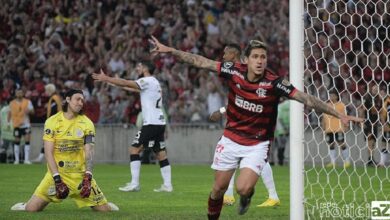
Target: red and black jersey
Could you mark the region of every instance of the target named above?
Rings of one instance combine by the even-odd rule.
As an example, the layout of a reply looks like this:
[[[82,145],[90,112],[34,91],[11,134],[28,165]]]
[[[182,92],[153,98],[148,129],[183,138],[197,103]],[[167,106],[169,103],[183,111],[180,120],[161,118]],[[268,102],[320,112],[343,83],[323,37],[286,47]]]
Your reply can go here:
[[[250,146],[264,141],[273,140],[276,123],[279,100],[280,96],[284,96],[291,98],[297,89],[287,81],[268,70],[265,70],[264,77],[260,80],[256,82],[249,82],[247,79],[247,66],[240,63],[227,62],[217,63],[218,76],[228,80],[229,93],[228,96],[227,121],[224,132],[224,135],[237,143]]]

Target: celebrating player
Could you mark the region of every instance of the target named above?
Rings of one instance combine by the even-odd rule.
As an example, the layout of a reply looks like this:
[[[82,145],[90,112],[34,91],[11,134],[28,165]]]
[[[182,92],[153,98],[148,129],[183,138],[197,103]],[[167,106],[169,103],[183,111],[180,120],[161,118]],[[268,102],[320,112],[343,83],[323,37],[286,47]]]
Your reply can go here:
[[[88,206],[97,211],[116,211],[120,209],[113,203],[108,203],[104,195],[98,186],[92,175],[93,167],[94,143],[95,129],[93,124],[87,117],[82,114],[82,110],[84,103],[84,96],[81,90],[70,89],[65,95],[66,101],[62,110],[45,121],[43,140],[44,140],[45,156],[47,163],[48,171],[30,199],[27,203],[18,203],[12,206],[11,210],[21,211],[23,210],[32,212],[41,211],[51,202],[61,202],[68,197],[74,199],[78,207],[84,207]]]
[[[156,38],[152,37],[150,41],[155,46],[152,50],[152,54],[161,53],[169,53],[178,58],[182,61],[198,67],[218,72],[219,76],[228,80],[229,90],[227,112],[227,121],[223,136],[217,144],[212,167],[215,171],[215,178],[213,187],[208,200],[208,219],[219,219],[223,203],[223,196],[228,186],[230,180],[236,168],[240,166],[240,172],[236,182],[236,188],[240,198],[238,213],[242,215],[248,210],[257,180],[266,162],[269,143],[273,138],[276,120],[278,101],[281,96],[285,96],[303,103],[309,107],[334,116],[341,119],[344,124],[354,120],[361,123],[362,119],[337,112],[325,103],[316,98],[298,90],[286,80],[275,75],[267,69],[267,48],[264,43],[256,40],[250,41],[244,52],[244,60],[245,66],[240,63],[214,61],[201,56],[178,50],[161,44]]]
[[[147,147],[152,148],[156,155],[156,157],[159,161],[161,174],[163,179],[163,184],[158,188],[153,190],[156,192],[172,192],[173,189],[171,181],[171,167],[167,157],[165,146],[164,137],[166,121],[162,109],[162,92],[161,87],[157,79],[153,77],[154,67],[152,63],[144,61],[144,62],[138,64],[136,69],[140,77],[137,81],[123,79],[114,77],[109,77],[101,70],[100,74],[93,73],[92,76],[95,80],[113,84],[114,85],[124,88],[130,88],[134,90],[140,90],[141,100],[141,106],[143,118],[143,125],[141,129],[137,134],[129,150],[130,152],[130,161],[131,181],[124,186],[119,188],[120,191],[132,192],[141,190],[139,180],[141,163],[140,154],[146,146]]]
[[[272,172],[272,169],[267,159],[267,161],[261,173],[262,180],[267,189],[269,196],[267,200],[257,207],[269,207],[276,206],[280,205],[280,201],[277,194]],[[240,62],[241,50],[240,45],[232,43],[225,46],[223,58],[223,62]],[[229,185],[224,195],[223,203],[226,205],[234,205],[235,199],[233,194],[235,175],[234,173],[229,183]],[[217,111],[213,113],[210,117],[210,121],[218,121],[226,110],[223,106],[222,111]]]

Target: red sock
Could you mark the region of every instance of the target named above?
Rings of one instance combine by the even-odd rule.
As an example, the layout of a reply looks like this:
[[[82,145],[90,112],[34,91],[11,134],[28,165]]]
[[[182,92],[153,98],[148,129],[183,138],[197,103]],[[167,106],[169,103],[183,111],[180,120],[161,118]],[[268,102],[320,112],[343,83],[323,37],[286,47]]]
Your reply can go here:
[[[219,218],[223,204],[223,198],[221,198],[217,200],[212,199],[210,194],[208,201],[208,219],[211,220],[217,220]]]

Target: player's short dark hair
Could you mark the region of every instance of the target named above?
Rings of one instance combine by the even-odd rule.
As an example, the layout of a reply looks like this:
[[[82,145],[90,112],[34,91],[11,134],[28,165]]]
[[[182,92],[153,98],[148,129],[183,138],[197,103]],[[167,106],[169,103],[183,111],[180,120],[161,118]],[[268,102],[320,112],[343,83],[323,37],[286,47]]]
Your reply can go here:
[[[63,107],[63,111],[66,112],[68,109],[68,102],[66,102],[66,99],[67,97],[71,98],[74,94],[80,94],[84,96],[84,94],[82,90],[78,89],[69,89],[64,95]],[[78,113],[81,114],[83,113],[83,109]]]
[[[267,51],[267,46],[264,42],[257,40],[250,40],[248,45],[246,47],[244,51],[244,55],[247,57],[249,57],[250,54],[253,49],[255,49],[259,48],[263,49]]]
[[[147,68],[149,72],[149,73],[153,75],[155,68],[154,64],[150,61],[144,60],[146,61],[141,61],[141,64]]]
[[[229,43],[225,45],[227,46],[226,47],[230,48],[231,49],[235,49],[240,55],[242,51],[241,50],[240,44],[239,46],[237,43]]]

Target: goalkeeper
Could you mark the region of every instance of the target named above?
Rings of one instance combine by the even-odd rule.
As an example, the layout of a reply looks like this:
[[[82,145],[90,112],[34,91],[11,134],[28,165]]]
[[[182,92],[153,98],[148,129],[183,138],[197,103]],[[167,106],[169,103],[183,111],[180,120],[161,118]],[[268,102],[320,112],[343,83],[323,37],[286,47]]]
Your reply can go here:
[[[46,120],[43,135],[45,154],[48,170],[43,179],[35,191],[30,200],[26,203],[17,203],[10,209],[19,211],[23,210],[32,212],[41,211],[51,202],[59,203],[68,197],[72,198],[79,208],[88,206],[97,211],[115,211],[119,208],[112,203],[108,203],[104,195],[94,179],[92,174],[93,168],[94,143],[95,129],[93,124],[89,118],[82,114],[84,102],[84,96],[81,90],[70,89],[65,95],[65,102],[63,110],[52,116]]]

